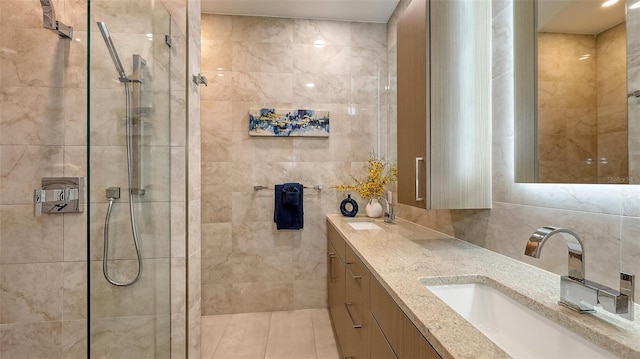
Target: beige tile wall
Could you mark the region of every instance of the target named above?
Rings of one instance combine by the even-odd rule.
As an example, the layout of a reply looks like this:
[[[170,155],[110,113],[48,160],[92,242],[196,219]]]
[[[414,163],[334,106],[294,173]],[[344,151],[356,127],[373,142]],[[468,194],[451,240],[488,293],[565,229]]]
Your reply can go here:
[[[350,181],[350,174],[360,175],[369,153],[377,150],[378,118],[382,121],[380,134],[386,137],[386,101],[382,101],[386,79],[386,25],[376,24],[212,15],[202,15],[202,69],[210,84],[202,92],[202,315],[326,307],[325,213],[336,213],[343,195],[329,187]],[[331,116],[330,138],[256,138],[248,135],[248,109],[261,107],[329,109]],[[273,190],[253,191],[253,185],[271,186],[285,182],[299,182],[309,186],[322,184],[322,192],[305,189],[304,199],[305,219],[304,229],[297,231],[276,230],[273,220]],[[325,41],[325,47],[314,47],[313,42],[320,39]]]
[[[74,214],[33,216],[33,190],[41,186],[41,177],[66,176],[86,176],[86,9],[86,1],[54,1],[59,21],[75,26],[75,40],[61,40],[52,32],[42,28],[42,10],[39,1],[31,0],[0,1],[0,31],[5,33],[0,42],[0,123],[0,354],[2,358],[42,357],[60,358],[86,356],[87,287],[86,282],[86,213]]]
[[[551,33],[538,33],[538,141],[539,173],[540,181],[550,183],[597,183],[598,173],[597,123],[596,40],[595,36]]]
[[[198,85],[191,81],[191,76],[202,72],[201,67],[201,0],[188,0],[187,6],[188,32],[187,97],[188,110],[187,137],[187,186],[186,190],[187,198],[187,246],[186,250],[187,266],[187,300],[186,304],[187,316],[187,358],[200,358],[201,348],[201,316],[202,312],[201,267],[202,252],[201,247],[202,218],[201,211],[202,204],[201,163],[201,122],[200,107],[202,86]]]
[[[596,40],[596,47],[598,63],[597,70],[598,136],[598,183],[629,183],[628,165],[629,161],[628,142],[627,89],[627,61],[626,22],[620,24],[597,35]]]
[[[513,85],[513,13],[512,0],[493,0],[493,81],[492,85],[493,99],[492,189],[493,201],[491,210],[421,210],[401,205],[397,207],[399,216],[452,235],[530,264],[561,274],[567,274],[566,246],[559,239],[546,245],[541,260],[524,256],[524,246],[530,235],[538,228],[545,225],[553,225],[574,229],[585,241],[586,277],[614,288],[619,284],[618,273],[623,270],[640,276],[640,187],[627,185],[569,185],[547,184],[514,184]],[[398,14],[394,14],[389,26],[390,46],[395,42],[393,35]],[[636,296],[640,294],[640,288],[636,288]]]
[[[627,89],[628,93],[640,90],[640,14],[636,11],[630,11],[627,9],[626,34],[627,32],[627,52],[628,56],[627,71],[628,75],[627,82]],[[640,185],[640,98],[630,97],[627,104],[629,121],[629,136],[628,141],[630,161],[629,162],[629,172],[630,182]]]
[[[33,218],[31,199],[33,189],[39,187],[40,178],[48,176],[87,176],[86,162],[87,124],[86,100],[87,4],[86,0],[54,0],[58,20],[74,27],[74,41],[59,40],[53,32],[42,28],[42,8],[37,0],[0,1],[0,29],[11,35],[0,40],[3,53],[0,57],[0,182],[0,342],[0,357],[82,358],[87,356],[87,213]],[[93,72],[94,96],[101,99],[94,113],[92,132],[94,149],[92,167],[92,197],[96,203],[90,205],[94,221],[90,235],[96,240],[91,246],[93,321],[92,351],[95,357],[141,357],[155,352],[160,357],[169,355],[170,335],[174,357],[185,357],[186,310],[185,227],[186,86],[186,4],[184,0],[164,0],[173,15],[171,61],[171,132],[166,128],[156,134],[150,155],[171,158],[171,181],[159,182],[153,192],[173,193],[170,199],[150,196],[138,207],[140,235],[146,239],[170,232],[173,240],[157,246],[144,241],[142,247],[145,269],[141,285],[126,289],[107,286],[101,276],[102,227],[105,213],[104,188],[108,183],[127,183],[124,173],[111,170],[95,159],[109,155],[123,155],[124,133],[118,121],[99,121],[99,118],[122,117],[123,92],[120,84],[112,81],[114,70],[97,30],[92,36],[95,51],[103,54],[92,58],[92,64],[107,70]],[[113,35],[123,60],[131,62],[129,55],[135,48],[147,53],[151,48],[137,45],[150,42],[135,32],[152,24],[138,20],[161,8],[145,0],[122,2],[108,1],[92,1],[93,14],[101,14],[99,20],[106,20],[112,31],[125,23],[127,31],[115,31]],[[112,256],[126,259],[114,272],[124,270],[130,276],[136,274],[133,254],[124,242],[115,241]],[[118,204],[114,210],[112,233],[113,237],[128,238],[126,204]],[[152,221],[159,216],[166,216],[170,210],[172,217],[171,223]],[[114,342],[124,351],[114,351]],[[165,284],[172,278],[171,289]],[[157,172],[164,167],[148,169]],[[167,331],[172,320],[172,332]]]
[[[594,36],[553,33],[538,33],[538,75],[539,81],[538,132],[540,181],[548,183],[628,183],[627,113],[626,104],[626,36],[625,22]]]

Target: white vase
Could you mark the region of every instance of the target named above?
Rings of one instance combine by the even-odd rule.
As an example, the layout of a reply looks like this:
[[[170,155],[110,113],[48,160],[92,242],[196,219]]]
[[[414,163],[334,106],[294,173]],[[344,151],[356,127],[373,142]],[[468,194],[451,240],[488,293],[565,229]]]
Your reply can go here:
[[[368,217],[373,218],[377,218],[381,216],[383,211],[382,205],[379,202],[377,198],[372,198],[367,204],[365,208],[365,211]]]

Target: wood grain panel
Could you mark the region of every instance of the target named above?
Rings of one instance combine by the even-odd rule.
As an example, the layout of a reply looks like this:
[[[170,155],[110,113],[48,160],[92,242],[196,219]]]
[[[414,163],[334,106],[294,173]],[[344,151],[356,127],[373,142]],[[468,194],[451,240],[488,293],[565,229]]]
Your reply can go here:
[[[427,199],[426,184],[428,176],[427,163],[428,95],[428,76],[427,69],[428,53],[427,0],[413,0],[399,19],[397,27],[397,49],[398,53],[397,72],[397,101],[398,105],[397,114],[398,190],[398,202],[404,204],[422,208],[426,208],[426,200],[416,202],[415,158],[420,157],[424,159],[419,170],[419,195]]]
[[[431,51],[430,63],[431,83],[431,148],[430,202],[431,208],[446,209],[479,208],[491,208],[491,202],[491,47],[491,1],[430,1]]]

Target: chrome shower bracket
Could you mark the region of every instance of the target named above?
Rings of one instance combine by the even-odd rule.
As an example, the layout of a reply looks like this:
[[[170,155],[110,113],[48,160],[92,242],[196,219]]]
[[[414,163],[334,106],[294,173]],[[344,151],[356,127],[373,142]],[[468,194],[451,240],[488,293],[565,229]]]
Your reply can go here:
[[[44,213],[50,214],[67,213],[80,213],[84,211],[81,202],[83,194],[83,187],[84,177],[51,177],[49,178],[42,178],[42,188],[34,190],[34,216],[40,216]]]
[[[208,86],[208,79],[204,76],[199,73],[196,75],[192,75],[192,79],[195,84],[198,85],[203,85]]]

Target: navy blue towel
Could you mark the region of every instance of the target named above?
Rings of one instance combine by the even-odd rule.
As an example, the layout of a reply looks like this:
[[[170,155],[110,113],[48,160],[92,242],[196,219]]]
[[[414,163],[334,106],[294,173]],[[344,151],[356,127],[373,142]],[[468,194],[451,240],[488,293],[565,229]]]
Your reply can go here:
[[[275,185],[274,194],[275,199],[274,220],[278,230],[283,229],[294,229],[298,230],[303,228],[304,221],[303,202],[303,185],[299,183],[285,183],[283,184]]]

